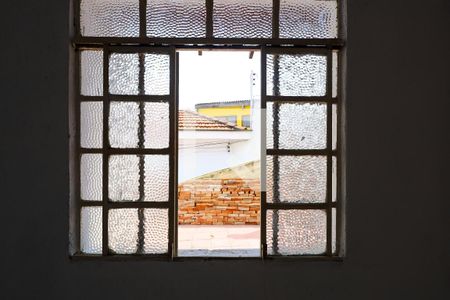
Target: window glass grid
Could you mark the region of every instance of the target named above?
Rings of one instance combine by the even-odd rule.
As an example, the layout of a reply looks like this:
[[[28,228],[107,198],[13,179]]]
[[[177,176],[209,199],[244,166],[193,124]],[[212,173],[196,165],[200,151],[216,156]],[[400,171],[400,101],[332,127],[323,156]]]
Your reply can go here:
[[[313,49],[287,49],[266,47],[263,52],[262,58],[263,72],[268,71],[262,74],[263,83],[268,82],[267,86],[262,85],[262,104],[267,110],[267,148],[266,152],[267,158],[266,164],[267,168],[267,192],[263,194],[262,199],[262,226],[261,239],[263,243],[263,254],[270,256],[293,256],[316,255],[321,256],[325,255],[331,257],[339,254],[339,246],[340,232],[337,228],[339,215],[337,198],[338,192],[337,178],[339,173],[337,167],[338,148],[333,145],[337,142],[337,115],[338,99],[334,90],[337,84],[333,82],[338,77],[335,73],[337,53],[331,50]],[[306,201],[285,202],[281,190],[283,183],[282,171],[286,171],[286,166],[280,168],[280,158],[286,159],[290,157],[326,157],[326,189],[325,201],[317,203]],[[326,109],[326,118],[323,122],[326,128],[325,147],[321,149],[315,149],[311,146],[304,148],[298,145],[284,149],[285,145],[280,141],[283,137],[280,121],[280,106],[288,104],[304,105],[313,103],[317,105],[324,104]],[[326,56],[326,69],[322,70],[326,79],[325,95],[316,97],[310,95],[293,97],[280,95],[280,80],[290,80],[280,76],[281,71],[276,71],[279,67],[279,58],[285,55],[308,55],[312,56],[318,54]],[[295,211],[322,210],[325,214],[326,218],[323,223],[326,229],[318,231],[322,233],[313,237],[321,239],[325,246],[324,251],[308,251],[299,247],[297,253],[294,248],[286,252],[286,248],[279,248],[279,230],[285,234],[291,233],[295,235],[292,230],[283,232],[283,227],[294,219],[287,217],[280,219],[279,210],[295,213]],[[312,237],[304,232],[312,231],[301,231],[300,227],[296,233],[307,239]],[[301,219],[297,219],[298,226],[303,227]],[[270,73],[266,68],[271,68]],[[313,171],[318,171],[316,166]],[[269,60],[270,65],[266,65]]]
[[[167,56],[170,60],[170,64],[174,65],[174,49],[169,47],[165,48],[147,47],[105,47],[94,49],[79,48],[79,56],[85,51],[102,53],[102,96],[82,96],[83,71],[87,64],[78,58],[79,91],[77,136],[81,167],[78,171],[81,177],[77,189],[83,192],[81,196],[94,194],[90,197],[79,198],[79,213],[80,251],[86,255],[138,254],[145,256],[171,256],[173,239],[170,234],[173,230],[172,219],[174,198],[173,193],[173,136],[174,129],[170,119],[173,119],[175,106],[172,92],[174,76],[171,75],[167,95],[144,95],[145,73],[145,55]],[[109,87],[110,56],[120,52],[136,54],[139,58],[138,70],[138,94],[133,96],[129,95],[111,95]],[[110,123],[112,106],[116,104],[133,107],[135,113],[136,145],[127,144],[123,147],[116,147],[109,133],[114,126]],[[129,253],[121,250],[120,241],[126,234],[119,232],[119,241],[115,235],[115,243],[111,244],[109,233],[114,231],[109,215],[119,209],[136,209],[137,223],[130,233],[136,230],[136,247]],[[145,113],[163,107],[165,111],[167,127],[163,130],[167,131],[166,142],[161,145],[156,145],[149,140],[145,141],[146,129],[150,130],[151,116],[145,120]],[[123,169],[117,178],[111,177],[115,172],[109,169],[114,159],[133,158],[136,162],[137,169],[131,172]],[[126,190],[134,180],[137,188],[132,194],[111,194],[110,178],[122,181]],[[89,163],[91,157],[100,159],[94,160],[99,167],[92,170],[83,167],[83,162]],[[164,192],[157,190],[162,197],[151,197],[155,191],[152,185],[158,184],[168,189]],[[165,161],[159,170],[168,170],[164,176],[150,176],[158,172],[158,161]],[[159,237],[159,246],[152,246],[150,237]],[[150,217],[158,221],[154,225],[160,227],[159,231],[154,231]],[[87,132],[93,124],[99,125],[95,133]],[[86,109],[86,104],[96,108],[95,114]],[[167,73],[173,75],[173,68],[167,65]],[[121,195],[123,201],[113,202],[117,195]],[[161,236],[162,228],[166,228],[166,235]],[[131,182],[125,175],[132,175]],[[95,236],[89,235],[89,227]],[[82,169],[89,171],[85,176]],[[82,111],[88,111],[82,118]],[[86,143],[94,139],[95,143]],[[100,214],[90,212],[97,212],[100,208]],[[168,239],[165,243],[163,236]],[[96,174],[91,174],[93,170]]]

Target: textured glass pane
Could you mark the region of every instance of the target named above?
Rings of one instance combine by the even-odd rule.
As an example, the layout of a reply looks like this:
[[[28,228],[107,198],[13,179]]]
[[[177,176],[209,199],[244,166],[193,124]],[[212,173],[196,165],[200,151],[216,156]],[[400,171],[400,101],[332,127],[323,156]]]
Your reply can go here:
[[[144,253],[151,254],[160,254],[168,252],[168,209],[144,209]]]
[[[188,37],[197,38],[205,37],[206,33],[206,13],[205,0],[174,0],[170,1],[164,0],[147,0],[147,35],[151,37],[184,38]]]
[[[267,156],[267,202],[274,202],[274,194],[278,189],[279,197],[279,202],[293,202],[310,203],[325,202],[326,194],[326,156]],[[279,183],[278,188],[274,186],[273,176],[276,175],[274,170],[276,160],[278,161],[279,177]]]
[[[326,82],[327,60],[326,56],[310,54],[300,54],[290,55],[286,54],[278,55],[267,55],[267,95],[278,96],[326,96]]]
[[[338,88],[338,65],[338,51],[333,51],[332,56],[332,97],[336,97],[337,96]]]
[[[332,201],[334,202],[336,201],[337,193],[337,159],[334,155],[332,158]]]
[[[336,252],[336,238],[337,240],[336,231],[336,225],[337,221],[336,216],[336,208],[332,208],[332,245],[332,253],[335,254]]]
[[[136,253],[138,242],[139,221],[138,214],[138,209],[130,208],[126,209],[113,209],[109,210],[108,221],[108,238],[109,236],[108,244],[109,248],[113,253],[122,254],[131,254]]]
[[[103,143],[102,141],[103,137],[103,102],[81,102],[80,107],[80,143],[81,147],[86,148],[101,148]]]
[[[164,201],[168,201],[169,177],[169,157],[166,155],[145,155],[145,162],[144,167],[145,177],[144,181],[145,183],[145,201],[155,201],[159,202]]]
[[[326,212],[323,210],[268,210],[266,219],[267,221],[267,250],[269,255],[306,255],[323,254],[326,250]]]
[[[139,137],[138,139],[139,123],[139,104],[134,102],[111,102],[110,106],[109,125],[109,141],[112,148],[134,148],[138,147]]]
[[[109,198],[113,201],[135,201],[139,199],[139,157],[136,155],[114,155],[110,157],[109,164]]]
[[[278,120],[278,149],[322,149],[326,148],[327,118],[327,111],[326,104],[294,103],[288,103],[278,104],[269,102],[267,106],[267,148],[274,148],[273,139],[273,130],[274,120]]]
[[[80,74],[81,72],[81,78],[80,82],[81,88],[81,95],[90,96],[103,96],[103,51],[85,51],[81,51],[80,61],[81,67]]]
[[[272,35],[272,0],[214,0],[213,17],[213,35],[217,38],[270,38]]]
[[[139,58],[138,54],[123,54],[115,53],[110,56],[109,67],[109,90],[111,94],[126,95],[137,95],[139,91],[138,89],[139,79]]]
[[[145,103],[145,109],[144,132],[144,144],[145,148],[156,148],[154,149],[167,148],[169,145],[169,131],[170,127],[169,120],[169,103]]]
[[[80,167],[80,179],[81,199],[85,200],[102,201],[102,154],[84,154],[81,156]]]
[[[102,254],[102,207],[81,207],[80,233],[80,248],[81,252],[88,254]]]
[[[144,86],[146,95],[170,95],[170,56],[165,54],[145,54],[145,65]]]
[[[139,0],[81,0],[80,15],[80,31],[83,36],[102,37],[139,37]]]
[[[337,146],[337,107],[334,103],[332,106],[332,149],[335,150]]]
[[[337,28],[338,24],[337,19],[337,0],[280,0],[280,38],[337,38]]]

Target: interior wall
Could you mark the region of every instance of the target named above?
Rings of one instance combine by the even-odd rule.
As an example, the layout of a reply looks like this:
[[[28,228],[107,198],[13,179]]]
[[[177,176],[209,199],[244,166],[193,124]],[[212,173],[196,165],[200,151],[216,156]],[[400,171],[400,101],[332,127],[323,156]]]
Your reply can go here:
[[[347,256],[343,262],[265,261],[166,262],[138,261],[118,262],[96,261],[71,261],[68,256],[68,206],[69,202],[68,141],[68,41],[69,0],[23,1],[2,2],[2,12],[0,38],[2,42],[0,121],[1,135],[0,150],[1,246],[1,298],[8,299],[353,299],[450,299],[449,218],[449,168],[450,34],[450,1],[446,0],[352,0],[348,0],[347,179]]]

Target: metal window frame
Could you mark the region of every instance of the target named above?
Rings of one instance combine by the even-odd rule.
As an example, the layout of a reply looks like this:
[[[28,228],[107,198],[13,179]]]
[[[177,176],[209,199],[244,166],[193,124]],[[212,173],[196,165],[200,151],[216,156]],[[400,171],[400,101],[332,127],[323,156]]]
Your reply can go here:
[[[147,0],[139,0],[139,37],[83,37],[80,32],[80,0],[72,0],[74,16],[70,67],[73,73],[70,74],[72,90],[69,96],[70,136],[70,172],[71,176],[70,207],[70,258],[75,259],[104,259],[113,260],[144,259],[188,261],[193,260],[259,260],[263,259],[304,260],[321,260],[342,261],[345,253],[345,224],[344,220],[345,194],[345,74],[346,0],[338,0],[338,38],[328,39],[279,39],[279,26],[280,0],[273,0],[272,19],[272,38],[214,38],[213,33],[213,0],[205,0],[206,12],[206,36],[202,38],[156,38],[146,37],[146,16]],[[327,104],[327,148],[323,150],[297,150],[265,149],[266,132],[262,129],[261,162],[261,169],[265,170],[264,155],[327,155],[327,194],[325,203],[304,204],[268,203],[264,187],[266,174],[261,175],[261,257],[177,257],[177,193],[178,115],[178,54],[175,50],[183,48],[194,49],[254,49],[261,50],[261,103],[263,110],[268,102],[322,102]],[[114,154],[169,154],[170,170],[169,202],[108,202],[108,157]],[[266,244],[266,209],[318,209],[327,210],[327,246],[325,255],[277,256],[268,256]],[[112,255],[108,250],[108,211],[112,208],[167,208],[169,212],[169,240],[168,253],[163,255],[143,254],[121,255]],[[109,105],[110,101],[168,102],[170,113],[170,144],[168,149],[143,149],[142,118],[140,118],[139,149],[112,149],[109,145],[108,123],[109,113]],[[266,73],[265,66],[267,53],[324,53],[327,57],[327,94],[323,97],[283,97],[266,95]],[[108,79],[109,54],[113,52],[128,53],[170,53],[170,95],[164,96],[134,95],[109,95]],[[82,101],[103,101],[103,149],[82,149],[80,145],[80,105]],[[81,208],[87,206],[103,206],[103,236],[102,255],[80,254],[80,218]],[[82,201],[80,195],[80,157],[86,153],[98,153],[103,155],[103,201]],[[91,49],[103,49],[103,96],[83,96],[80,92],[80,50]],[[331,64],[333,50],[339,50],[338,59],[338,94],[336,98],[331,97]],[[337,158],[337,189],[336,202],[331,202],[331,169],[333,156]],[[337,105],[337,146],[335,150],[331,150],[332,105]],[[336,253],[331,252],[331,208],[336,208]],[[261,116],[264,125],[266,116]],[[140,104],[140,116],[143,110]],[[142,80],[139,74],[141,88]]]

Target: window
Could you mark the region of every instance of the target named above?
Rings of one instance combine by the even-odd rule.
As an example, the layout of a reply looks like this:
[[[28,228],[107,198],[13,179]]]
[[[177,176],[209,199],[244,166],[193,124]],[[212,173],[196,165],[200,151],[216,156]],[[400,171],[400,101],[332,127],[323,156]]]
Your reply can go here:
[[[201,0],[178,1],[102,0],[75,0],[74,73],[76,94],[71,100],[71,254],[78,257],[92,256],[117,257],[136,256],[177,258],[178,198],[177,188],[178,118],[178,49],[244,49],[261,51],[260,95],[261,99],[261,161],[261,258],[286,256],[333,258],[343,256],[343,169],[342,116],[343,104],[342,89],[344,45],[341,31],[341,0]],[[243,115],[241,121],[244,127],[250,127],[250,115]],[[225,115],[227,122],[237,124],[237,117]]]
[[[242,118],[242,126],[248,128],[252,127],[251,126],[251,119],[250,115],[243,115]]]
[[[227,122],[234,125],[237,125],[237,117],[235,116],[217,116],[216,118],[223,121]]]

